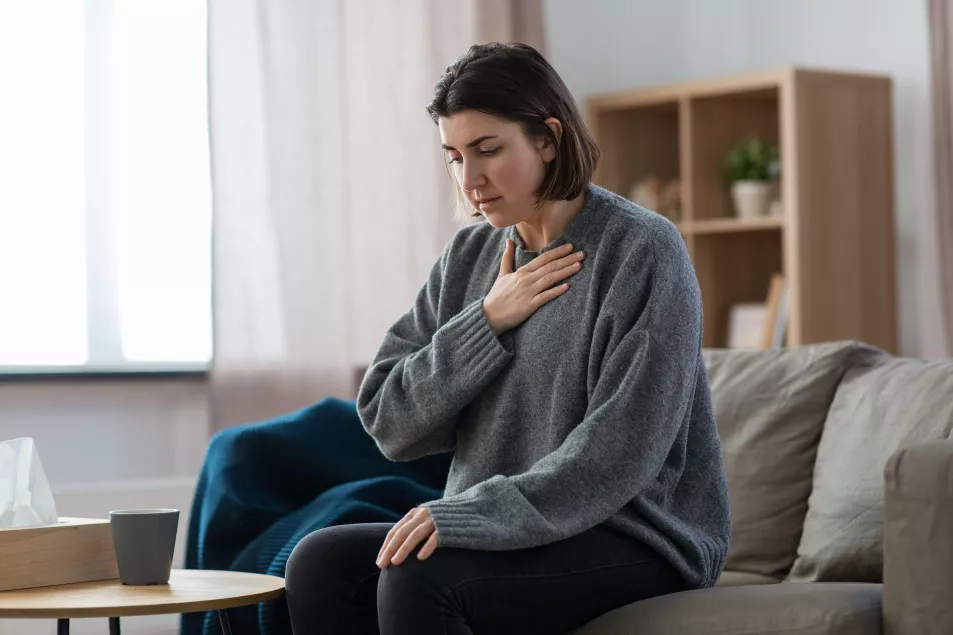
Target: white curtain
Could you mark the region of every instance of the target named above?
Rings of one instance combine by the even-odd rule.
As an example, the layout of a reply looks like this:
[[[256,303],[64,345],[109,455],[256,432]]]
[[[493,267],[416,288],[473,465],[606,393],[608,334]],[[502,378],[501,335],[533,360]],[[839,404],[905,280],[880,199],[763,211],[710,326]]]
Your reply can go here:
[[[929,21],[934,133],[934,155],[936,166],[936,220],[939,255],[940,304],[945,332],[947,354],[953,356],[953,8],[951,0],[929,0]]]
[[[408,308],[442,247],[456,229],[452,214],[452,191],[440,151],[438,131],[425,112],[439,74],[473,42],[520,40],[542,49],[540,0],[209,0],[209,98],[214,210],[213,269],[214,352],[210,395],[213,430],[281,414],[331,396],[353,398],[359,370],[371,361],[387,328]]]

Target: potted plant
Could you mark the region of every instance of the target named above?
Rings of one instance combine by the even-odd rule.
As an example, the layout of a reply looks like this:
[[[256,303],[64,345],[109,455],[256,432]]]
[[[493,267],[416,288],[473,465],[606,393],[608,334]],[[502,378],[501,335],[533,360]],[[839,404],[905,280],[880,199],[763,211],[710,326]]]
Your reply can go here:
[[[767,215],[772,201],[778,189],[777,184],[780,175],[780,164],[777,146],[766,142],[756,136],[751,136],[730,149],[725,158],[725,166],[728,178],[731,182],[731,192],[736,216],[743,218],[751,218]]]

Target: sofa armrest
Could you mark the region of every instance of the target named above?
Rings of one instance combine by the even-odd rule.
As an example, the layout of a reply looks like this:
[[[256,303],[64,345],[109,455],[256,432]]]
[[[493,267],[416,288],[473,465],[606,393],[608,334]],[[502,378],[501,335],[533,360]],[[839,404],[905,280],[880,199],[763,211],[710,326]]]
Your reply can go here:
[[[953,506],[953,439],[924,443],[900,449],[889,458],[884,471],[885,493],[884,565],[884,631],[886,635],[920,635],[953,633]]]

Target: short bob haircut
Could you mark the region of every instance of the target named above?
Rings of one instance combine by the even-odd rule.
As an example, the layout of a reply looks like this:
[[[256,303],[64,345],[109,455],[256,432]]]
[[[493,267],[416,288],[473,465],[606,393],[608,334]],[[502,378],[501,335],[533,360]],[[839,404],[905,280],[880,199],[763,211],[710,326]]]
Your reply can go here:
[[[448,117],[465,110],[474,110],[503,118],[521,125],[525,134],[531,139],[546,139],[558,148],[555,158],[549,165],[537,193],[537,210],[548,200],[572,200],[584,192],[593,175],[600,156],[600,150],[586,125],[570,92],[552,66],[533,47],[520,43],[494,43],[472,45],[468,51],[447,68],[436,84],[432,101],[427,110],[435,124],[440,117]],[[562,138],[558,142],[552,130],[543,122],[553,116],[562,123]],[[457,192],[463,206],[467,206],[457,183]],[[470,217],[482,216],[477,210]]]

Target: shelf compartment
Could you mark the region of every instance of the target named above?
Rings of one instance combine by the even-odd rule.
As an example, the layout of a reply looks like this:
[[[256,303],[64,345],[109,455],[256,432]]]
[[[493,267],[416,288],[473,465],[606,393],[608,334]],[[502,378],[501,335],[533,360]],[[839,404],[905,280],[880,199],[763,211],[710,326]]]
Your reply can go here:
[[[782,260],[782,231],[760,231],[759,232],[719,233],[697,235],[693,237],[694,264],[701,291],[705,318],[704,346],[724,348],[727,344],[731,306],[744,302],[766,302],[772,275],[783,271]]]
[[[590,117],[602,154],[594,180],[604,187],[627,198],[635,182],[653,174],[664,181],[680,177],[679,126],[679,103],[675,101],[618,109],[603,110],[591,113]]]
[[[772,144],[779,144],[780,128],[779,103],[779,89],[771,88],[733,94],[690,99],[691,158],[690,169],[692,181],[689,189],[690,205],[695,221],[713,218],[734,218],[734,211],[730,193],[730,183],[724,170],[724,160],[728,151],[738,143],[751,135],[755,135]]]

